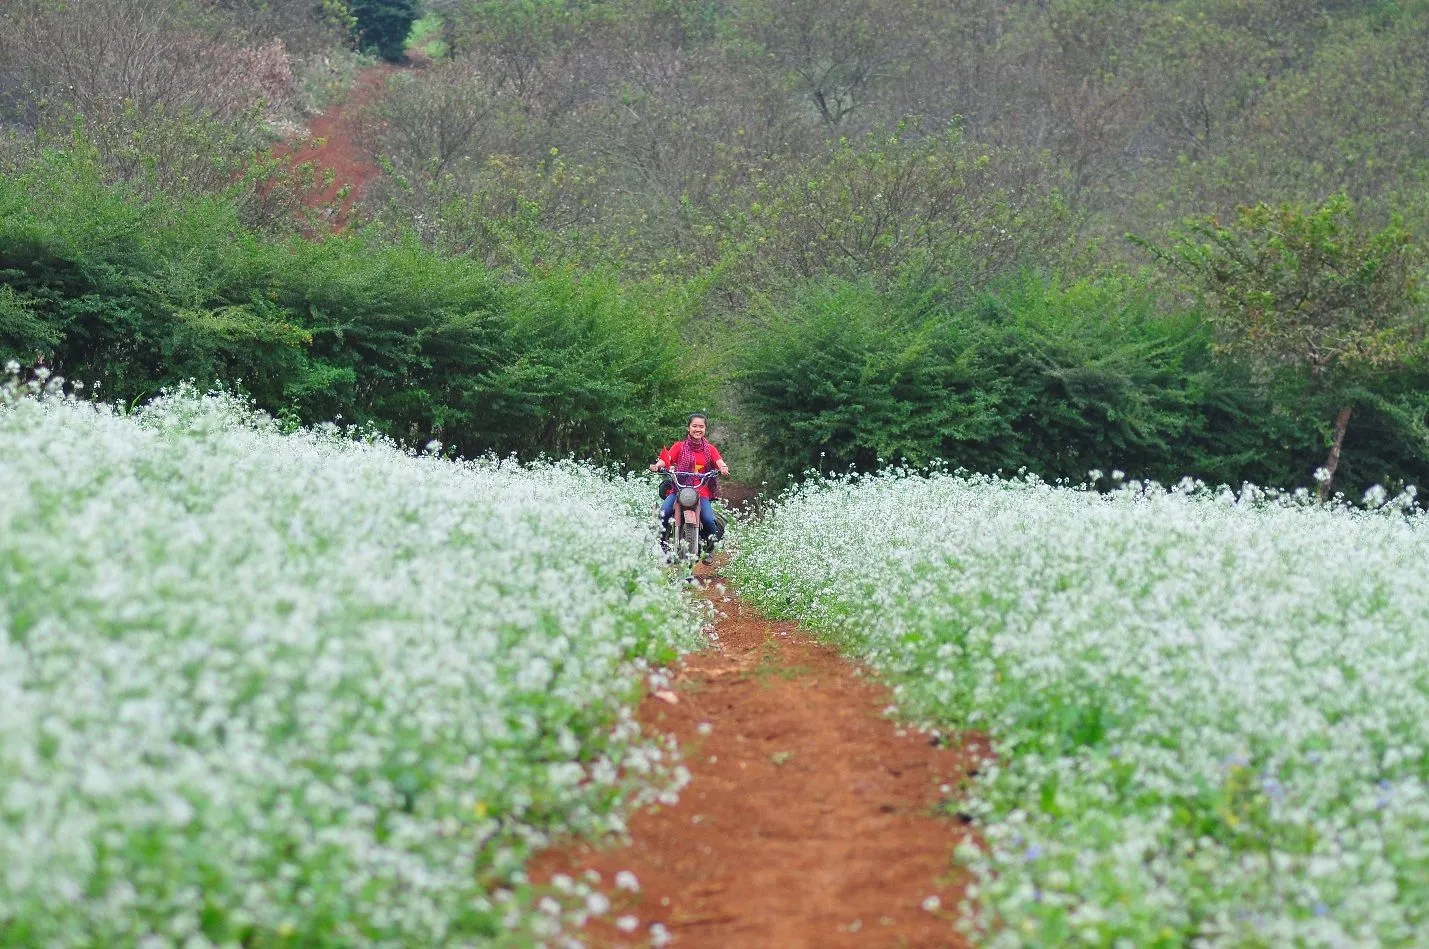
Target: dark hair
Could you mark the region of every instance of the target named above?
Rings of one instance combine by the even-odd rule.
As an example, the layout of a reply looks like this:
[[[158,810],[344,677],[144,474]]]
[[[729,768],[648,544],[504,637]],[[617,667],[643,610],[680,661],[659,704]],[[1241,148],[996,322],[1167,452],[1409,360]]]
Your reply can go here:
[[[708,418],[706,414],[702,412],[696,412],[690,414],[687,420],[687,427],[697,418],[704,420],[708,423]]]

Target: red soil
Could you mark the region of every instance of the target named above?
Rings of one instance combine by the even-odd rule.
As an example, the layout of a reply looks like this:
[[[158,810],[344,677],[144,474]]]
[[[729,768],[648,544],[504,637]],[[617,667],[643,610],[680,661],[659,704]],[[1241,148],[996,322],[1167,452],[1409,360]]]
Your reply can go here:
[[[671,931],[674,947],[965,947],[952,923],[967,880],[951,861],[953,847],[970,832],[955,820],[934,814],[935,806],[962,787],[970,770],[988,754],[985,741],[970,735],[952,749],[937,748],[925,734],[900,729],[882,715],[889,701],[887,691],[859,674],[833,650],[811,640],[792,624],[770,622],[731,599],[711,596],[727,615],[716,622],[717,648],[689,657],[677,675],[674,704],[655,696],[645,699],[639,714],[645,727],[676,735],[693,778],[675,806],[652,808],[632,818],[630,845],[610,849],[581,843],[540,855],[531,868],[533,881],[596,869],[608,887],[618,870],[634,871],[641,891],[580,935],[591,946],[649,945],[649,925],[659,921]],[[624,913],[639,917],[640,927],[627,936],[611,923]],[[926,911],[922,903],[935,894],[942,908]]]
[[[337,230],[346,224],[352,206],[367,185],[381,173],[380,167],[358,143],[355,115],[378,94],[382,85],[396,68],[385,63],[363,69],[344,101],[312,119],[307,139],[277,146],[273,155],[288,160],[291,166],[312,163],[319,184],[303,196],[303,204],[312,209],[329,209],[333,228]]]

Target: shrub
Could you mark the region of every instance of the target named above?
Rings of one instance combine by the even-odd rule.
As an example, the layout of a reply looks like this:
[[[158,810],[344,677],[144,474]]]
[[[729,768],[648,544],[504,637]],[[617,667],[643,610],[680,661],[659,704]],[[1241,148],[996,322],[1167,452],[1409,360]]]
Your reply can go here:
[[[511,359],[482,380],[481,404],[494,440],[527,456],[540,452],[585,454],[597,450],[624,460],[650,454],[651,445],[682,429],[685,416],[702,393],[683,339],[678,302],[655,288],[624,287],[612,273],[558,271],[513,285],[505,296],[507,349],[527,356]]]
[[[1212,356],[1209,329],[1195,312],[1164,311],[1152,290],[1136,277],[1104,278],[1063,284],[1024,273],[962,308],[941,301],[936,294],[904,285],[882,293],[868,284],[829,279],[803,285],[787,305],[769,311],[742,340],[734,359],[734,395],[772,476],[789,476],[811,467],[822,471],[869,470],[904,459],[917,466],[938,459],[975,471],[1013,471],[1024,467],[1048,479],[1081,479],[1093,468],[1174,482],[1187,473],[1218,483],[1308,484],[1322,449],[1318,433],[1298,427],[1243,365]],[[1360,392],[1373,417],[1345,461],[1345,490],[1353,496],[1373,483],[1416,481],[1429,476],[1422,399],[1408,380],[1396,379]]]
[[[1007,430],[987,393],[996,381],[976,350],[958,344],[935,301],[914,293],[882,295],[869,284],[830,279],[804,285],[787,308],[767,313],[734,353],[735,396],[741,414],[753,428],[762,461],[774,475],[794,475],[808,468],[823,470],[874,469],[884,458],[926,462],[963,442],[992,443]]]
[[[428,251],[414,237],[372,230],[314,241],[266,236],[244,226],[230,203],[210,198],[139,197],[130,187],[105,185],[91,156],[81,152],[53,152],[24,174],[0,176],[0,269],[10,290],[0,304],[10,316],[0,328],[0,355],[28,362],[40,354],[67,377],[100,383],[105,394],[130,402],[187,378],[240,384],[266,409],[314,422],[341,418],[420,445],[436,437],[464,454],[544,451],[609,456],[628,462],[645,456],[686,411],[685,353],[679,345],[680,315],[655,294],[620,286],[608,276],[556,272],[507,282],[475,260]]]

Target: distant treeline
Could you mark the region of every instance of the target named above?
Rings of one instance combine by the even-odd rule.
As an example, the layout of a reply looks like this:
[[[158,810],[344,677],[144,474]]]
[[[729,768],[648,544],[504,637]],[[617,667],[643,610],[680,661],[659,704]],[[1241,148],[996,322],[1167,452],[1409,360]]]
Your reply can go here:
[[[237,379],[266,406],[301,420],[371,421],[406,439],[437,437],[464,450],[640,453],[691,408],[713,409],[734,454],[771,476],[908,458],[1077,478],[1090,469],[1303,486],[1344,447],[1334,486],[1352,495],[1370,482],[1422,481],[1429,453],[1421,278],[1406,270],[1392,292],[1359,280],[1379,265],[1335,256],[1345,234],[1389,242],[1429,236],[1429,0],[1388,3],[1335,0],[727,0],[673,4],[663,0],[213,0],[104,0],[74,5],[15,0],[0,27],[1,349],[27,361],[43,354],[73,378],[102,378],[112,394],[136,399],[179,377]],[[391,72],[373,100],[347,114],[384,170],[338,236],[301,239],[303,193],[314,180],[271,159],[272,141],[351,82],[357,43],[393,58],[409,20],[418,66]],[[1305,253],[1281,254],[1267,234],[1231,236],[1223,249],[1253,257],[1240,293],[1210,259],[1195,280],[1161,246],[1193,215],[1208,234],[1244,206],[1305,207]],[[1328,212],[1342,194],[1353,212]]]
[[[1304,486],[1325,457],[1329,421],[1300,390],[1263,384],[1244,363],[1213,356],[1211,328],[1197,311],[1167,312],[1142,278],[1114,277],[1063,284],[1029,271],[1002,281],[966,304],[951,304],[924,290],[903,287],[881,292],[865,283],[832,279],[805,286],[788,307],[769,314],[749,335],[735,365],[741,412],[767,464],[777,475],[871,469],[902,462],[920,466],[938,460],[979,472],[1030,470],[1044,478],[1082,482],[1093,469],[1109,480],[1114,470],[1171,484],[1189,475],[1212,483]],[[1349,430],[1335,488],[1356,500],[1369,485],[1429,485],[1424,419],[1429,403],[1429,365],[1422,365],[1353,390],[1357,424]]]
[[[102,181],[95,163],[72,151],[52,153],[27,173],[0,177],[0,358],[45,359],[68,378],[99,386],[101,397],[132,402],[184,379],[225,380],[248,391],[263,408],[294,421],[368,424],[415,445],[436,439],[462,452],[578,453],[637,463],[720,385],[732,392],[733,419],[720,419],[768,477],[943,460],[978,471],[1030,469],[1047,478],[1083,479],[1091,468],[1174,481],[1189,473],[1212,482],[1302,485],[1325,455],[1327,417],[1299,394],[1257,380],[1245,363],[1213,354],[1211,325],[1198,311],[1169,309],[1145,275],[1063,281],[1030,269],[1005,275],[974,296],[926,282],[879,287],[867,278],[812,277],[786,296],[758,305],[741,326],[698,348],[687,344],[691,287],[629,286],[608,275],[560,268],[516,278],[473,260],[432,251],[413,238],[363,232],[317,239],[269,237],[245,227],[225,200],[142,197]],[[1423,423],[1429,371],[1417,362],[1348,392],[1357,412],[1336,486],[1352,495],[1373,483],[1429,482]]]
[[[560,269],[518,280],[503,279],[477,261],[434,253],[413,239],[361,233],[312,240],[267,236],[242,225],[228,200],[137,196],[126,186],[105,184],[83,151],[51,153],[26,173],[0,177],[0,357],[32,364],[38,356],[69,379],[99,387],[100,398],[133,402],[187,379],[241,386],[262,408],[296,421],[370,425],[418,447],[434,438],[467,455],[484,452],[595,456],[630,462],[644,459],[664,435],[678,429],[692,391],[686,351],[674,333],[668,298],[619,284],[611,275]]]
[[[1100,241],[1091,259],[1130,260],[1123,233],[1157,233],[1193,214],[1229,213],[1239,204],[1319,201],[1343,191],[1372,219],[1399,212],[1416,233],[1429,231],[1429,112],[1429,0],[695,0],[209,0],[90,0],[82,4],[12,0],[0,25],[0,128],[47,129],[83,114],[113,176],[151,175],[176,188],[210,179],[171,134],[181,116],[216,121],[230,131],[204,130],[207,160],[255,147],[255,110],[290,127],[297,113],[322,104],[332,84],[349,75],[343,43],[393,55],[412,16],[423,15],[410,40],[436,59],[393,75],[362,117],[367,145],[390,170],[368,201],[368,213],[418,228],[425,239],[500,253],[537,244],[543,256],[619,262],[625,273],[710,268],[753,241],[771,194],[789,196],[792,181],[825,185],[829,150],[844,141],[860,153],[901,127],[909,138],[959,136],[988,161],[977,180],[1025,203],[1052,192],[1066,205],[1064,235]],[[862,214],[869,239],[908,242],[884,228],[872,190],[843,196]],[[898,200],[937,205],[917,179],[902,183]]]
[[[502,216],[513,206],[484,196],[517,192],[538,202],[545,254],[615,255],[631,270],[709,267],[748,239],[747,225],[790,180],[825,184],[828,151],[842,141],[861,151],[901,126],[909,136],[937,139],[952,131],[989,159],[978,180],[1024,199],[1054,191],[1068,208],[1066,233],[1099,243],[1094,260],[1136,261],[1122,234],[1157,233],[1191,215],[1231,213],[1240,204],[1319,201],[1343,191],[1374,221],[1398,211],[1418,234],[1429,230],[1429,112],[1429,2],[1418,0],[718,0],[682,3],[653,0],[426,0],[423,35],[441,57],[422,70],[394,75],[368,115],[369,146],[391,162],[392,174],[373,197],[372,211],[399,221],[420,213],[434,238],[481,244],[472,216]],[[871,238],[906,244],[910,237],[885,226],[873,188],[844,195]],[[901,183],[899,200],[937,205],[915,178]]]

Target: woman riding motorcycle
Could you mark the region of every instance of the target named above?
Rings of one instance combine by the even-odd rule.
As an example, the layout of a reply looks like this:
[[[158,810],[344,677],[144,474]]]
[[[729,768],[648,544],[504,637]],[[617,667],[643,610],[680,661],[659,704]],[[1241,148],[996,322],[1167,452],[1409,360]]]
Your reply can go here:
[[[705,438],[707,419],[701,412],[689,416],[686,438],[676,442],[660,453],[658,461],[648,467],[653,471],[666,471],[701,474],[714,469],[724,476],[729,476],[729,470],[716,447]],[[711,479],[701,479],[697,487],[700,498],[699,514],[705,535],[710,545],[722,539],[723,528],[715,517],[711,503],[714,493]],[[667,536],[676,503],[676,492],[672,491],[664,500],[661,508],[662,538]]]

